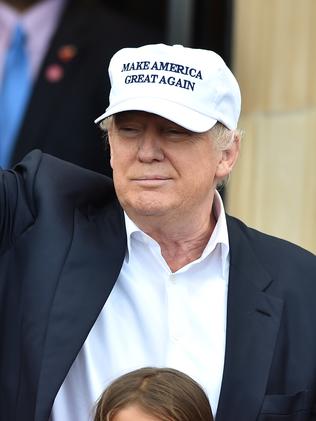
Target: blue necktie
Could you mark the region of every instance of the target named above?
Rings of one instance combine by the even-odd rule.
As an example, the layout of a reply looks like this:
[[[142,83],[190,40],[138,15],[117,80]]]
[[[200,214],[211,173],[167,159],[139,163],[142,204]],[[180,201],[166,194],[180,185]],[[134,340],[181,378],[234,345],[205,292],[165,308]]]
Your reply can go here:
[[[14,146],[15,140],[23,115],[30,89],[30,78],[28,66],[28,62],[25,45],[26,43],[25,34],[20,25],[17,25],[12,37],[10,46],[7,53],[4,69],[2,84],[0,88],[0,166],[6,169],[9,165],[11,154]]]

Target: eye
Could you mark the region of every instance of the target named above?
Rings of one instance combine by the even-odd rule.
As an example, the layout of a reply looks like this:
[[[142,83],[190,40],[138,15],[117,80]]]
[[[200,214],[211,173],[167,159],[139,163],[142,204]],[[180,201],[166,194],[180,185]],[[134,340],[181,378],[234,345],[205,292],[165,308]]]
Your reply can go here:
[[[182,133],[184,132],[179,129],[173,128],[171,128],[167,130],[167,134],[168,133],[172,135],[179,135],[184,134]]]
[[[141,131],[142,130],[138,127],[131,125],[121,125],[117,127],[118,134],[124,137],[131,138],[139,135]]]
[[[164,131],[167,136],[171,138],[180,139],[182,139],[190,137],[192,134],[191,132],[181,127],[169,127],[164,130]]]

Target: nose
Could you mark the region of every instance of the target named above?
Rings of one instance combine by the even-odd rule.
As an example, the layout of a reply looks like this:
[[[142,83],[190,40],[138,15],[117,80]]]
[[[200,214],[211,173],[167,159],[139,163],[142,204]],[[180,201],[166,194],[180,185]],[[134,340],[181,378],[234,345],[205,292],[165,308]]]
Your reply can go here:
[[[162,147],[161,140],[158,133],[152,130],[146,130],[140,140],[138,150],[138,158],[141,162],[150,163],[154,161],[161,161],[164,159],[164,155]]]

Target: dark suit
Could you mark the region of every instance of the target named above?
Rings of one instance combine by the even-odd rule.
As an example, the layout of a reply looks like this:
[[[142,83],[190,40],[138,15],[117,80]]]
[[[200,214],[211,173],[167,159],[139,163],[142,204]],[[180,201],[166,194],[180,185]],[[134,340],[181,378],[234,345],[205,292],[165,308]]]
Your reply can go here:
[[[161,34],[127,18],[119,15],[95,1],[70,0],[66,8],[55,33],[35,84],[17,140],[12,157],[12,163],[16,163],[24,157],[26,153],[35,148],[39,148],[45,152],[94,170],[111,175],[108,154],[104,152],[105,143],[100,130],[94,123],[95,118],[102,114],[107,106],[109,91],[109,83],[107,69],[111,56],[121,48],[162,41]],[[47,73],[50,67],[56,64],[61,66],[64,73],[62,78],[56,82],[50,81]],[[73,46],[76,50],[75,56],[68,61],[63,60],[61,55],[63,46]]]
[[[111,179],[35,151],[12,171],[2,173],[0,180],[0,257],[1,370],[0,419],[8,421],[47,421],[57,392],[104,304],[119,274],[126,250],[126,238],[123,214],[115,195]],[[315,420],[316,342],[316,257],[296,246],[250,229],[238,220],[227,216],[231,258],[228,297],[227,335],[224,374],[216,421],[300,421]]]

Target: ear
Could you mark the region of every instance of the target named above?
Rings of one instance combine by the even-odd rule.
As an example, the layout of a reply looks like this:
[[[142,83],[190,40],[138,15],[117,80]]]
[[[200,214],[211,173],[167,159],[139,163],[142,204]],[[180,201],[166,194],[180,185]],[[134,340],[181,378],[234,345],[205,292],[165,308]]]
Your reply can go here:
[[[217,167],[216,173],[216,177],[218,182],[222,180],[230,174],[237,160],[239,154],[240,146],[240,136],[238,133],[234,133],[234,139],[232,143],[227,150],[221,150],[221,157]]]

